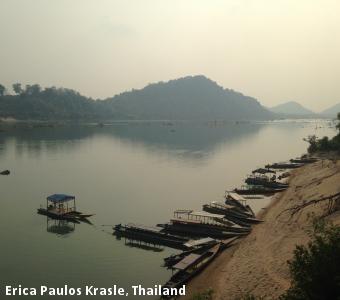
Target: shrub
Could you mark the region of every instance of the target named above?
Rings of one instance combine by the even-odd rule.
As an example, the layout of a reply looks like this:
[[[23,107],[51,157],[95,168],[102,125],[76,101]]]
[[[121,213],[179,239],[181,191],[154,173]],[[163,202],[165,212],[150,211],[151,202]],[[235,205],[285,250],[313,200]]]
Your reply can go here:
[[[287,292],[279,298],[283,300],[323,300],[340,299],[340,227],[321,221],[315,222],[311,240],[307,246],[297,246],[292,260],[288,262],[292,279],[291,286]]]
[[[192,300],[212,300],[213,293],[214,293],[213,289],[208,289],[205,291],[200,293],[194,294],[194,297],[193,295]]]

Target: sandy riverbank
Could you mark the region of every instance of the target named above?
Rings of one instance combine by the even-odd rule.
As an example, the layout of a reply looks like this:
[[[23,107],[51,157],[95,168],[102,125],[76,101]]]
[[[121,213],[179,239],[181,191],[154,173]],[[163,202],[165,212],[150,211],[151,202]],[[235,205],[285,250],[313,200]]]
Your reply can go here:
[[[325,160],[305,166],[292,172],[290,180],[290,187],[283,193],[276,195],[270,205],[260,213],[259,217],[265,221],[255,226],[251,234],[229,249],[224,252],[202,273],[197,277],[193,279],[187,287],[187,294],[185,299],[191,299],[193,294],[211,287],[214,291],[214,299],[219,300],[236,299],[249,293],[269,299],[276,299],[288,288],[290,283],[287,262],[292,256],[293,251],[297,244],[306,244],[309,239],[307,230],[311,228],[311,215],[320,216],[324,214],[327,209],[327,205],[321,203],[307,208],[293,217],[289,213],[279,214],[284,210],[307,200],[316,199],[340,192],[340,160]],[[340,210],[327,218],[340,225]]]

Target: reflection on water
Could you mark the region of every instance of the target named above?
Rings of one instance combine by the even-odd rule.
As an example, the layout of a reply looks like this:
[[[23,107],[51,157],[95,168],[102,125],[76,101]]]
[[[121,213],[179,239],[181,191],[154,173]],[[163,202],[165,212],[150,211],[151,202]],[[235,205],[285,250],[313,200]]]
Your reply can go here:
[[[62,151],[73,151],[82,146],[82,141],[97,138],[112,138],[123,142],[133,147],[145,147],[149,151],[168,151],[169,154],[186,159],[201,159],[212,154],[215,148],[226,141],[230,144],[254,135],[266,125],[264,124],[254,124],[224,123],[220,124],[210,123],[171,123],[171,126],[150,123],[144,124],[135,124],[114,125],[101,127],[93,126],[76,126],[49,128],[18,128],[5,131],[0,133],[0,141],[2,148],[0,155],[5,153],[7,148],[14,145],[16,156],[28,155],[37,158],[44,152],[56,153]]]
[[[60,220],[52,219],[48,217],[46,217],[47,219],[47,232],[62,236],[66,237],[67,236],[75,231],[76,224],[74,222],[70,222],[66,220]]]
[[[1,240],[0,281],[4,283],[32,287],[44,284],[57,287],[67,284],[74,287],[90,284],[100,287],[110,287],[113,283],[126,288],[137,283],[149,287],[166,282],[171,273],[160,266],[164,258],[175,251],[166,247],[149,251],[139,251],[135,242],[124,240],[132,247],[127,247],[113,236],[110,225],[133,222],[154,226],[168,221],[175,209],[188,209],[201,210],[202,204],[213,201],[221,201],[225,191],[241,186],[246,175],[256,168],[272,162],[286,160],[304,153],[307,145],[302,139],[310,134],[325,135],[335,135],[335,130],[323,122],[308,121],[304,122],[242,123],[169,123],[118,124],[103,127],[89,126],[69,126],[50,128],[23,128],[5,129],[0,132],[0,170],[9,169],[12,174],[0,177],[1,196],[0,201],[0,236]],[[74,225],[63,222],[50,222],[36,214],[36,210],[45,197],[55,193],[73,194],[77,197],[79,210],[97,214],[91,218],[93,225],[81,224]],[[268,199],[252,199],[250,204],[257,212],[268,203]],[[154,247],[154,245],[137,245],[141,247]],[[56,236],[68,237],[62,239]]]

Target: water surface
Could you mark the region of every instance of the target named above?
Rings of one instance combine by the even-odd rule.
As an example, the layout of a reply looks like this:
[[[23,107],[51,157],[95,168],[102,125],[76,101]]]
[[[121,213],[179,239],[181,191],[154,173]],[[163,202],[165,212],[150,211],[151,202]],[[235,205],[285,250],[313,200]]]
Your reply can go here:
[[[335,131],[326,121],[293,121],[287,122],[253,123],[123,123],[101,128],[94,126],[69,126],[53,128],[19,128],[0,132],[0,169],[11,169],[11,176],[0,176],[1,195],[0,226],[1,249],[0,270],[0,283],[33,287],[44,285],[60,287],[66,284],[73,287],[82,287],[87,284],[99,287],[109,287],[115,284],[125,287],[140,284],[151,287],[155,284],[163,284],[172,273],[160,267],[164,257],[176,251],[168,248],[152,251],[124,245],[124,240],[116,240],[109,225],[131,222],[153,225],[168,221],[175,209],[200,209],[202,204],[216,200],[221,200],[225,190],[240,186],[246,174],[268,162],[286,160],[304,153],[307,145],[302,139],[310,134],[334,135]],[[45,202],[46,196],[55,193],[68,193],[76,196],[79,210],[97,214],[92,218],[93,226],[86,224],[60,224],[36,214],[36,209]],[[253,200],[251,204],[257,212],[267,204],[267,200]]]

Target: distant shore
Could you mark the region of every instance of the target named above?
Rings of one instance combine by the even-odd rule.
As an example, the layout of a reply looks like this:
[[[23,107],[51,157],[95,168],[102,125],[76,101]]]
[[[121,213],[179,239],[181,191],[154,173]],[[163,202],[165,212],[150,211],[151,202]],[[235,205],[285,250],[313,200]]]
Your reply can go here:
[[[340,161],[338,156],[331,159],[323,158],[317,162],[293,171],[289,180],[290,186],[286,191],[273,197],[271,204],[262,210],[258,215],[264,222],[254,227],[252,232],[244,239],[224,252],[202,273],[187,285],[187,295],[180,299],[191,299],[194,293],[205,291],[210,288],[214,290],[213,299],[220,300],[233,300],[250,294],[264,297],[264,299],[277,299],[290,285],[290,281],[287,260],[291,259],[296,245],[305,244],[309,241],[308,231],[311,227],[313,215],[317,217],[323,215],[327,208],[326,204],[319,204],[308,207],[293,217],[287,212],[280,215],[282,211],[295,205],[300,204],[307,200],[315,199],[334,194],[340,192]],[[340,210],[327,217],[336,224],[340,224]]]

